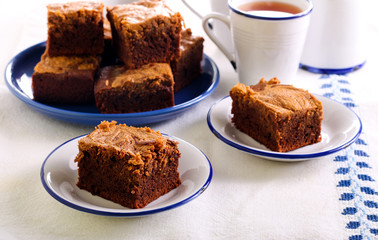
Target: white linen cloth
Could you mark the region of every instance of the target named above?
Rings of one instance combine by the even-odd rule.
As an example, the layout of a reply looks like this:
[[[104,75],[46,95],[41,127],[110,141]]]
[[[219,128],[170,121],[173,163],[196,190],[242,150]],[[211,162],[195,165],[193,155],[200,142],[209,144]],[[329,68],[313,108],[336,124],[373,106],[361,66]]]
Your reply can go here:
[[[211,105],[226,95],[237,81],[237,76],[228,61],[202,31],[200,20],[185,8],[181,1],[167,0],[168,5],[181,12],[186,21],[186,26],[192,28],[194,33],[205,37],[205,53],[216,62],[220,70],[220,84],[208,98],[171,120],[149,125],[154,129],[186,140],[202,150],[211,161],[214,172],[213,179],[208,189],[198,198],[187,204],[172,210],[149,216],[137,218],[116,218],[99,216],[77,211],[58,202],[45,191],[40,181],[40,168],[47,155],[56,147],[69,139],[92,131],[94,127],[59,121],[36,112],[10,93],[5,84],[2,73],[0,79],[0,239],[191,239],[378,239],[378,162],[378,150],[375,146],[378,142],[378,96],[377,92],[378,80],[377,74],[378,58],[378,19],[374,11],[378,5],[372,0],[367,2],[368,30],[367,47],[369,51],[366,65],[361,69],[346,76],[326,76],[326,80],[319,80],[323,76],[299,70],[294,86],[305,88],[314,93],[324,94],[344,87],[351,91],[350,97],[356,105],[353,109],[361,117],[363,124],[363,133],[361,137],[367,145],[354,145],[344,151],[319,159],[290,163],[265,160],[237,150],[225,144],[213,135],[207,125],[206,116]],[[46,39],[46,1],[36,3],[32,1],[1,1],[0,6],[0,24],[1,28],[0,49],[0,72],[3,73],[7,62],[20,51]],[[336,157],[341,155],[353,156],[353,160],[335,161]],[[364,151],[368,156],[354,156],[350,149]],[[347,174],[338,174],[339,169],[350,169]],[[324,88],[324,83],[331,84],[335,89]],[[363,174],[369,176],[371,181],[361,179]],[[207,3],[198,1],[205,11]],[[340,85],[340,79],[345,79],[346,85]]]

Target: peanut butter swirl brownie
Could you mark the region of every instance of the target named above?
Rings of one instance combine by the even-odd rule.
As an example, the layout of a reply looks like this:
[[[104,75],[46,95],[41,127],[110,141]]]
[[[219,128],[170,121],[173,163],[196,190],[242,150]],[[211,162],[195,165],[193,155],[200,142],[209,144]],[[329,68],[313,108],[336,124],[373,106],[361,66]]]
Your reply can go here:
[[[107,17],[111,24],[114,46],[119,57],[128,68],[137,68],[148,63],[155,63],[159,62],[168,63],[173,60],[179,58],[180,54],[180,42],[183,18],[179,13],[175,13],[167,6],[163,0],[141,0],[133,3],[107,7]]]
[[[91,133],[85,137],[79,140],[79,153],[75,160],[78,164],[78,168],[79,179],[77,185],[80,188],[88,191],[94,195],[97,195],[126,207],[133,208],[143,208],[149,203],[179,186],[181,182],[177,169],[179,163],[180,153],[176,142],[169,139],[159,133],[147,127],[139,128],[134,127],[123,124],[117,124],[113,121],[109,122],[104,121]]]
[[[323,113],[322,103],[307,91],[288,85],[281,85],[278,79],[274,78],[269,81],[261,80],[258,84],[250,86],[246,86],[240,83],[236,85],[231,89],[230,94],[232,101],[232,121],[238,129],[247,134],[273,151],[284,152],[290,151],[307,145],[319,142],[321,139],[321,124]]]

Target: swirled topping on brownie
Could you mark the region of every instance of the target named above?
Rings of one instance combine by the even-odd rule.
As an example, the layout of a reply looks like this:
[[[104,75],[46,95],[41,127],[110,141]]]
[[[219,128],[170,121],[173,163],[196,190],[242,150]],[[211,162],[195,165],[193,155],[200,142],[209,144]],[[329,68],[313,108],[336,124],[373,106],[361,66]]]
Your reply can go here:
[[[39,63],[35,67],[34,71],[40,73],[55,73],[57,74],[71,71],[80,70],[98,70],[100,61],[98,56],[83,55],[59,56],[51,57],[46,54],[43,54]]]
[[[126,124],[117,124],[114,122],[103,122],[91,133],[79,141],[79,146],[84,149],[95,146],[106,148],[113,148],[121,154],[129,154],[132,159],[141,159],[140,155],[142,151],[144,155],[150,154],[151,151],[159,150],[166,146],[167,142],[167,138],[166,138],[158,132],[146,127],[139,128],[131,126],[127,126]]]
[[[142,1],[139,1],[128,4],[118,5],[110,7],[112,14],[117,16],[117,18],[122,19],[119,23],[120,25],[127,24],[138,24],[146,21],[157,16],[161,16],[170,17],[174,16],[175,12],[172,11],[163,1],[159,0],[146,0]]]
[[[260,81],[257,85],[247,86],[239,84],[234,87],[232,91],[240,91],[244,93],[246,101],[254,101],[259,102],[265,104],[267,108],[284,113],[290,113],[295,111],[299,111],[305,109],[322,109],[322,104],[310,93],[306,90],[300,89],[295,87],[291,85],[286,85],[280,84],[280,81],[276,78],[274,78],[269,81]]]

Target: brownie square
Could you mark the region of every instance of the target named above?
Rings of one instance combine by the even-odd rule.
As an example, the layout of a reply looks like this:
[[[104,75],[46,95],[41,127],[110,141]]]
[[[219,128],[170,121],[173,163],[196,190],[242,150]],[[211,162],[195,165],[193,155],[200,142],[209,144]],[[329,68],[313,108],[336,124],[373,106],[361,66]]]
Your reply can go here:
[[[148,111],[174,106],[174,85],[173,76],[169,64],[165,63],[152,63],[144,65],[140,68],[136,69],[128,69],[124,66],[109,66],[105,67],[100,70],[99,78],[96,80],[94,90],[96,105],[99,110],[103,113],[126,113]]]
[[[249,86],[239,83],[232,88],[229,95],[232,99],[232,121],[236,128],[247,134],[273,151],[284,152],[290,151],[307,145],[319,142],[321,139],[321,122],[323,118],[323,110],[322,103],[307,91],[288,85],[281,85],[278,79],[274,78],[267,82],[262,79],[258,84]]]
[[[193,36],[191,29],[184,29],[181,34],[181,41],[180,45],[181,55],[179,59],[176,59],[171,62],[171,66],[174,77],[175,84],[174,91],[177,92],[188,85],[201,74],[201,63],[203,56],[203,46],[204,38],[197,36]]]
[[[32,76],[32,87],[34,100],[45,103],[64,104],[85,104],[94,102],[94,81],[96,73],[99,68],[100,59],[96,56],[65,56],[51,57],[44,53],[41,58],[41,61],[35,66],[33,75]]]
[[[71,2],[62,4],[61,3],[47,5],[48,13],[48,28],[47,53],[49,56],[72,55],[76,55],[87,54],[91,55],[102,54],[104,47],[103,12],[103,3],[87,2]]]
[[[180,39],[183,19],[179,13],[175,13],[165,4],[163,0],[141,0],[130,4],[120,5],[107,8],[107,17],[111,24],[114,47],[120,59],[124,63],[127,68],[137,68],[148,63],[154,63],[158,62],[169,63],[173,60],[179,58],[180,54]]]
[[[133,208],[143,208],[149,203],[179,186],[181,182],[177,169],[179,164],[180,153],[176,142],[168,139],[159,133],[147,127],[139,128],[128,126],[121,124],[118,125],[114,122],[103,122],[91,133],[85,137],[79,140],[79,152],[75,160],[78,164],[78,173],[79,177],[77,185],[80,188],[88,191],[94,195],[97,195],[126,207]]]

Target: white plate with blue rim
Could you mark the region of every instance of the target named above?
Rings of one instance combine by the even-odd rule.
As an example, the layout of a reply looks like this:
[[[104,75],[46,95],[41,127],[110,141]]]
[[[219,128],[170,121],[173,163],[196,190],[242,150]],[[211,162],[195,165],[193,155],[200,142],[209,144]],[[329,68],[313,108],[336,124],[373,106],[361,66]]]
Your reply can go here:
[[[362,124],[360,118],[353,111],[342,104],[323,96],[316,95],[317,99],[321,101],[323,105],[323,117],[321,134],[322,140],[318,143],[302,147],[298,149],[284,153],[272,151],[246,134],[238,130],[231,121],[232,117],[231,111],[232,101],[231,97],[227,96],[215,103],[210,109],[208,113],[207,120],[208,125],[213,134],[225,143],[235,148],[253,155],[271,160],[282,161],[300,161],[323,157],[339,151],[347,147],[356,141],[361,133],[362,129]]]
[[[191,144],[179,138],[163,134],[167,137],[177,142],[181,156],[179,163],[178,171],[181,179],[181,185],[140,209],[135,209],[127,208],[113,202],[92,194],[77,187],[78,175],[78,167],[74,160],[78,152],[78,140],[85,136],[80,136],[63,143],[52,151],[45,160],[41,168],[41,180],[44,187],[49,194],[55,199],[61,203],[76,210],[98,215],[114,217],[139,217],[159,213],[179,207],[195,199],[205,191],[211,182],[213,173],[211,164],[209,160],[203,152]]]

